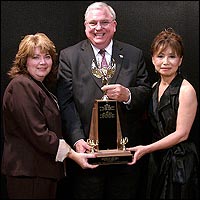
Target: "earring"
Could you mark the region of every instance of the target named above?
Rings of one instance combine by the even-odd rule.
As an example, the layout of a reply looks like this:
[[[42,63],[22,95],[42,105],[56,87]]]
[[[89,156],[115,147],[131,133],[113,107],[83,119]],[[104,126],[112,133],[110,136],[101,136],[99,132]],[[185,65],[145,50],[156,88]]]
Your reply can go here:
[[[181,74],[181,67],[179,66],[178,70],[178,74]]]

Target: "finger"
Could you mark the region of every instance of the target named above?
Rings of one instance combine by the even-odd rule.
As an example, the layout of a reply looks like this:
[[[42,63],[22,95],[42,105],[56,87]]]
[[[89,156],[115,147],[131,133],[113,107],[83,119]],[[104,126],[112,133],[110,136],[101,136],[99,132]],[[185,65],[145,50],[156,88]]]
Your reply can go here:
[[[134,164],[133,161],[126,164],[130,165],[133,165]]]
[[[115,85],[110,85],[112,84],[109,85],[105,85],[101,88],[103,91],[113,89],[115,88]]]
[[[99,166],[100,165],[95,165],[89,164],[89,166],[93,169]]]
[[[85,157],[90,158],[95,158],[97,156],[94,154],[89,153],[85,155],[87,156]]]

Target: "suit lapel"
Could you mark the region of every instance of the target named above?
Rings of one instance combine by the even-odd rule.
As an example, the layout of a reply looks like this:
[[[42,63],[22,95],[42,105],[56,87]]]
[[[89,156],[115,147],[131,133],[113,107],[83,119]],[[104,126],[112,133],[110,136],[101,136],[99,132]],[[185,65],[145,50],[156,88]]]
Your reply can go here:
[[[92,48],[88,40],[85,40],[85,44],[84,42],[81,48],[82,50],[82,60],[83,60],[85,64],[86,70],[88,70],[88,71],[92,78],[98,86],[98,87],[102,87],[102,80],[99,78],[95,77],[92,73],[91,69],[92,65],[92,63],[93,59],[96,63],[96,59]]]
[[[92,78],[96,83],[99,86],[97,87],[102,87],[102,82],[101,78],[98,78],[93,75],[91,69],[92,64],[92,60],[95,60],[96,63],[96,59],[94,53],[90,44],[88,40],[87,41],[86,39],[81,48],[82,50],[82,59],[84,63],[84,65],[88,71]],[[114,40],[112,54],[113,54],[112,57],[114,60],[116,64],[116,70],[113,76],[110,80],[110,84],[112,84],[116,83],[117,79],[121,69],[122,62],[124,58],[122,52],[121,54],[122,47],[120,47],[118,43],[115,41]]]
[[[118,43],[115,41],[114,40],[112,53],[112,57],[115,61],[116,65],[116,70],[113,76],[110,81],[110,84],[113,84],[117,82],[117,79],[119,75],[124,57],[122,53],[122,47],[120,47]]]

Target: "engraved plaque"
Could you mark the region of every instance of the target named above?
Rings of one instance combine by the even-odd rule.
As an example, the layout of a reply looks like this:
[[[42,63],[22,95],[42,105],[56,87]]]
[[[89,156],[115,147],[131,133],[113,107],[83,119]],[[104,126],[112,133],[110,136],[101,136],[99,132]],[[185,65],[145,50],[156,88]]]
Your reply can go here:
[[[91,152],[96,154],[96,158],[89,158],[89,163],[96,164],[104,165],[115,164],[122,164],[126,163],[131,162],[132,158],[131,152],[126,150],[125,146],[128,141],[127,137],[123,138],[122,136],[120,123],[119,119],[118,108],[118,102],[115,100],[110,100],[104,92],[103,98],[95,100],[94,105],[92,112],[92,116],[91,120],[89,137],[87,141],[91,148]],[[107,85],[115,72],[116,66],[114,59],[106,68],[101,66],[93,60],[91,70],[93,75],[97,77],[102,79],[102,84]]]

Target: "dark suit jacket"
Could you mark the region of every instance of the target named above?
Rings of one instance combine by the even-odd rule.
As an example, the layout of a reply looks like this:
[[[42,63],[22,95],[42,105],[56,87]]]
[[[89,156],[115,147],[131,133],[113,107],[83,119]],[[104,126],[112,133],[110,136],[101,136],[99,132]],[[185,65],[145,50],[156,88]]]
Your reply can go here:
[[[20,75],[12,80],[11,81],[5,91],[3,101],[3,116],[5,139],[2,163],[2,172],[7,175],[16,176],[37,176],[51,178],[59,178],[63,172],[63,163],[55,162],[55,159],[59,143],[58,138],[61,138],[61,120],[59,110],[55,102],[48,91],[44,87],[41,82],[36,81],[31,78],[24,75]]]
[[[101,79],[96,78],[91,71],[91,62],[95,57],[91,46],[88,40],[84,40],[73,46],[61,50],[59,60],[59,67],[58,78],[57,93],[59,104],[61,109],[65,139],[72,145],[78,140],[82,138],[84,139],[88,138],[89,133],[92,110],[95,99],[99,99],[104,95],[101,89],[102,85]],[[130,89],[132,97],[131,104],[127,106],[121,102],[119,112],[122,131],[123,136],[128,136],[129,141],[129,145],[141,144],[142,142],[141,130],[144,110],[150,95],[150,91],[151,91],[142,51],[136,47],[114,40],[112,56],[116,63],[116,71],[110,82],[110,84],[118,83]]]

